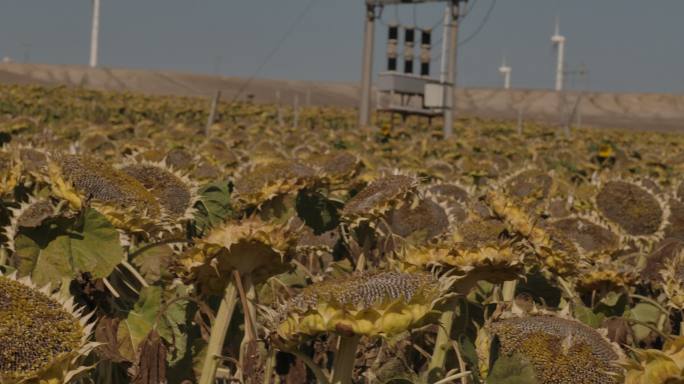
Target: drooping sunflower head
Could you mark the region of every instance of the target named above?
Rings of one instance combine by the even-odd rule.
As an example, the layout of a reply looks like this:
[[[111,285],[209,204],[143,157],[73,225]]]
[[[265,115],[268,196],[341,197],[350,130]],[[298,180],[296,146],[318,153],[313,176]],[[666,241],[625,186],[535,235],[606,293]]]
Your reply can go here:
[[[578,245],[584,257],[591,259],[599,255],[606,255],[612,253],[620,248],[620,237],[607,226],[601,225],[600,221],[591,216],[581,217],[571,216],[550,222],[550,226],[563,233]]]
[[[523,205],[530,208],[535,207],[546,200],[552,193],[554,186],[554,178],[546,172],[536,169],[523,168],[502,180],[501,185],[508,196]]]
[[[393,234],[400,236],[412,244],[423,244],[448,232],[450,227],[451,222],[455,220],[451,215],[448,207],[427,196],[416,198],[412,204],[402,204],[386,213],[384,216],[385,222],[389,227]]]
[[[284,340],[296,341],[303,337],[326,332],[334,332],[345,335],[351,334],[373,336],[391,336],[412,328],[421,323],[432,310],[434,305],[447,288],[446,284],[430,274],[422,272],[403,272],[384,271],[357,273],[343,278],[326,280],[307,287],[299,294],[280,306],[274,319],[277,334]]]
[[[155,198],[139,181],[125,173],[115,169],[108,163],[102,160],[87,156],[62,154],[53,157],[49,164],[49,171],[52,191],[54,195],[69,202],[72,208],[80,210],[87,202],[107,217],[112,224],[118,228],[133,232],[150,232],[162,219],[163,211]]]
[[[26,186],[31,186],[37,182],[47,182],[47,152],[43,149],[37,148],[29,144],[17,144],[9,145],[0,150],[0,174],[8,172],[5,178],[16,178],[17,182]],[[2,169],[8,165],[3,163],[4,159],[12,158],[10,171]]]
[[[9,225],[2,229],[3,234],[7,237],[8,243],[8,249],[14,251],[14,241],[21,228],[34,228],[39,226],[47,219],[55,215],[55,208],[49,199],[38,199],[31,196],[28,201],[23,203],[17,209],[10,209],[12,216]]]
[[[627,288],[637,280],[637,277],[631,269],[623,267],[617,262],[606,259],[581,268],[579,270],[576,288],[578,293],[591,294],[593,291],[605,293],[611,291],[620,292]]]
[[[595,202],[598,213],[619,232],[624,239],[651,242],[656,241],[663,237],[664,230],[668,223],[670,212],[668,202],[642,183],[620,180],[613,180],[603,183],[595,198]]]
[[[88,318],[83,316],[74,306],[73,299],[65,300],[51,295],[48,288],[38,289],[26,278],[17,280],[12,276],[4,276],[0,274],[0,355],[0,382],[8,384],[23,383],[56,383],[69,382],[81,369],[80,360],[92,350],[95,345],[88,342],[93,325],[87,324]]]
[[[471,197],[473,193],[473,188],[462,185],[458,183],[438,183],[425,186],[422,191],[425,196],[438,203],[447,210],[451,219],[452,231],[454,224],[464,221],[468,215],[469,209],[469,204],[471,204]]]
[[[282,161],[269,161],[264,163],[260,163],[242,170],[237,178],[235,182],[235,195],[237,199],[250,206],[259,206],[275,197],[297,191],[313,184],[315,173],[314,169],[302,164],[292,161],[280,160]]]
[[[17,184],[21,176],[22,168],[20,158],[10,151],[0,150],[0,196],[10,193]]]
[[[396,208],[403,204],[411,204],[416,194],[417,180],[413,177],[402,175],[389,175],[372,182],[347,202],[342,210],[343,218],[350,222],[356,222],[380,217],[393,208]]]
[[[482,280],[498,283],[516,278],[524,271],[524,253],[515,247],[512,242],[500,239],[470,245],[460,242],[443,242],[432,246],[412,247],[405,249],[402,256],[402,260],[412,265],[424,267],[435,265],[447,267],[462,279],[474,282]]]
[[[426,191],[436,196],[440,196],[454,201],[462,204],[466,204],[469,200],[472,193],[472,188],[467,187],[456,183],[451,182],[449,183],[440,183],[431,185],[427,187]]]
[[[308,162],[312,167],[318,171],[319,177],[326,180],[330,184],[334,186],[342,184],[350,180],[360,172],[362,165],[360,158],[347,152],[335,152],[327,154],[312,157]]]
[[[156,199],[160,206],[164,208],[166,214],[174,221],[191,219],[194,212],[194,206],[198,199],[198,185],[188,177],[172,170],[162,163],[142,162],[140,163],[129,163],[119,167],[121,171],[140,182]]]
[[[560,274],[569,274],[575,271],[581,259],[581,251],[578,245],[570,236],[560,229],[544,224],[539,216],[531,212],[515,200],[502,193],[491,189],[486,196],[487,203],[496,214],[501,217],[513,233],[517,233],[525,238],[530,242],[541,265],[543,267]]]
[[[620,349],[608,340],[600,332],[573,319],[544,315],[533,315],[524,317],[514,317],[493,322],[489,326],[491,333],[498,342],[499,353],[508,356],[515,354],[523,357],[531,364],[538,382],[543,383],[621,383],[622,369],[617,365],[622,355]]]
[[[676,238],[666,238],[657,244],[652,251],[646,258],[645,264],[643,268],[640,272],[640,276],[643,281],[655,285],[660,285],[663,281],[661,271],[675,259],[680,253],[684,252],[684,240]]]
[[[265,222],[257,218],[250,218],[239,222],[230,222],[212,229],[208,235],[196,243],[195,247],[187,251],[179,261],[185,272],[190,275],[193,281],[209,292],[221,292],[234,270],[238,271],[243,275],[250,275],[253,281],[258,282],[276,274],[284,272],[289,268],[288,261],[292,258],[296,245],[297,238],[283,225]]]
[[[671,307],[680,310],[684,310],[684,251],[680,250],[676,255],[665,261],[663,267],[660,271],[660,274],[662,282],[662,288],[667,298],[667,304]]]
[[[575,273],[582,263],[582,252],[578,244],[569,236],[565,233],[553,227],[537,229],[540,234],[539,240],[535,246],[537,255],[542,267],[561,275],[567,275]]]

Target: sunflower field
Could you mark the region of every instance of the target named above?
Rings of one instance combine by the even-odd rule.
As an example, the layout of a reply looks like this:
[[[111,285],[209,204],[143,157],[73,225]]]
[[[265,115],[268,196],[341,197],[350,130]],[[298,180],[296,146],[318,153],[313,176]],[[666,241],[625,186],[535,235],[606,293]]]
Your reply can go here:
[[[607,130],[574,130],[570,137],[556,127],[527,123],[522,131],[510,122],[458,119],[453,138],[444,139],[439,128],[413,119],[398,125],[380,117],[375,127],[357,128],[354,109],[304,107],[296,120],[291,109],[248,103],[220,103],[213,126],[206,127],[210,103],[204,99],[137,95],[58,87],[0,86],[0,384],[117,383],[293,383],[492,383],[684,383],[684,137],[672,134]]]

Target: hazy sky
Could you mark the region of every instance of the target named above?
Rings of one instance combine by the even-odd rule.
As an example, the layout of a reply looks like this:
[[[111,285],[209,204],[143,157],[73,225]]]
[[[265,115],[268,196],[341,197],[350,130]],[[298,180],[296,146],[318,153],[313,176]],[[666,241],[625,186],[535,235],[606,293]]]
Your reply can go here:
[[[497,70],[504,54],[513,68],[512,81],[514,87],[549,88],[554,84],[555,55],[549,41],[556,15],[560,18],[562,32],[567,38],[567,68],[572,69],[583,63],[589,68],[589,88],[596,90],[684,93],[684,0],[471,0],[472,10],[461,25],[461,39],[470,36],[481,24],[493,1],[497,2],[489,20],[481,31],[459,50],[459,84],[469,86],[499,87],[502,82]],[[102,66],[167,69],[234,76],[251,76],[310,0],[102,0],[100,62]],[[315,0],[314,6],[260,73],[259,77],[314,80],[357,81],[360,69],[363,23],[363,0]],[[39,63],[86,64],[88,59],[91,9],[90,0],[0,0],[0,55]],[[432,26],[441,19],[443,6],[437,3],[415,7],[417,26]],[[408,25],[414,21],[414,6],[384,9],[383,22],[389,22],[398,17]],[[376,70],[384,66],[385,27],[379,24],[376,35]],[[438,42],[441,32],[438,27],[432,39]]]

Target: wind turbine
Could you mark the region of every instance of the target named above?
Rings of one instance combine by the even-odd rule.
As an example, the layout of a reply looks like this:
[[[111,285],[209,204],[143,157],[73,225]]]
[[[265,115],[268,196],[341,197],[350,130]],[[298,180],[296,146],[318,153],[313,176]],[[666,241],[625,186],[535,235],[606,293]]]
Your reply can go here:
[[[554,35],[550,38],[553,44],[557,51],[557,59],[556,78],[555,91],[562,91],[563,87],[564,65],[564,56],[565,36],[560,35],[559,26],[559,21],[556,17],[555,31]]]
[[[500,66],[499,71],[504,78],[504,89],[510,89],[510,83],[512,68],[506,64],[506,60],[504,56],[501,67]]]
[[[90,59],[89,62],[90,67],[97,67],[98,61],[99,30],[100,8],[100,0],[92,0],[93,2],[92,24],[91,39]]]

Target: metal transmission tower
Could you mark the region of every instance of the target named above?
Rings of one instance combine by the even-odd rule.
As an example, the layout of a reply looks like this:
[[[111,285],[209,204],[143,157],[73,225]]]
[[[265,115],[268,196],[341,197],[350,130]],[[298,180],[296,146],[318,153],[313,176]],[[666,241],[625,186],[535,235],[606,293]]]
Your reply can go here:
[[[97,67],[98,61],[99,30],[100,10],[100,0],[93,0],[92,26],[91,37],[91,41],[90,58],[89,63],[90,67]]]
[[[366,12],[360,98],[358,126],[366,126],[370,124],[371,108],[372,76],[375,27],[375,22],[386,5],[416,4],[432,2],[448,2],[445,14],[445,35],[442,59],[442,77],[439,84],[442,88],[438,91],[444,94],[438,98],[442,99],[440,109],[444,116],[444,130],[445,136],[450,136],[453,128],[453,114],[455,107],[454,93],[456,74],[457,23],[459,16],[459,4],[468,0],[364,0]],[[388,68],[390,72],[396,71],[396,38],[393,34],[398,32],[390,29],[390,45],[388,53]],[[390,88],[396,85],[400,88],[404,85],[414,88],[422,88],[418,93],[425,94],[419,81],[408,84],[403,77],[390,74],[387,79]],[[413,31],[410,31],[411,45],[405,49],[405,71],[410,70],[412,75],[413,45]],[[422,52],[421,57],[421,76],[426,77],[425,67],[429,66],[429,58]],[[421,46],[430,47],[430,40],[428,34],[422,34]]]

